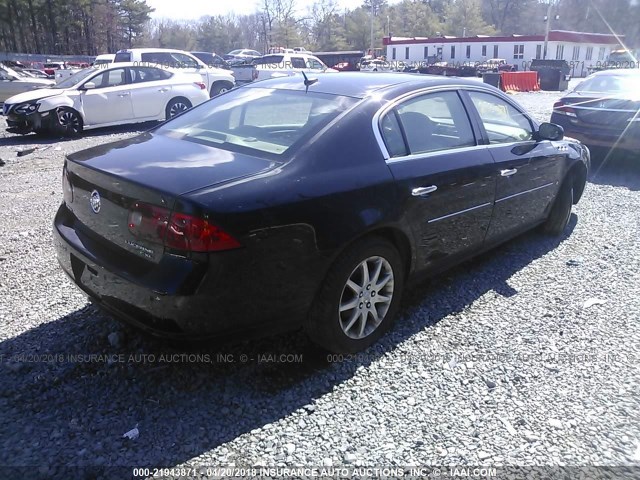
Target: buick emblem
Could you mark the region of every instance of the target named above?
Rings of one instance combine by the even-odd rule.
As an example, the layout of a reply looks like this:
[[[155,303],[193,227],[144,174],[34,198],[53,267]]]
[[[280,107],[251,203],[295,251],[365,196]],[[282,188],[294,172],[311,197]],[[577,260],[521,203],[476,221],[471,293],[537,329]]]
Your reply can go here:
[[[90,205],[93,212],[97,214],[100,210],[101,206],[101,198],[99,193],[96,189],[91,192],[90,201]]]

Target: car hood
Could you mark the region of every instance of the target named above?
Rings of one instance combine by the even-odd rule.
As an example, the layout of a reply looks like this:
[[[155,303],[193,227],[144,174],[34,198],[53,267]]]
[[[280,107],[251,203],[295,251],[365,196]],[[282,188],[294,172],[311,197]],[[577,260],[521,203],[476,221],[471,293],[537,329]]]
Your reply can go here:
[[[90,148],[68,156],[68,160],[109,175],[116,176],[130,182],[172,195],[182,195],[202,188],[220,184],[262,173],[280,165],[280,163],[167,136],[151,132],[147,132],[131,138]]]
[[[38,100],[49,97],[62,94],[65,90],[48,88],[41,88],[34,85],[34,89],[29,91],[24,92],[13,96],[7,99],[4,103],[11,104],[15,104]],[[48,81],[48,86],[55,83]]]

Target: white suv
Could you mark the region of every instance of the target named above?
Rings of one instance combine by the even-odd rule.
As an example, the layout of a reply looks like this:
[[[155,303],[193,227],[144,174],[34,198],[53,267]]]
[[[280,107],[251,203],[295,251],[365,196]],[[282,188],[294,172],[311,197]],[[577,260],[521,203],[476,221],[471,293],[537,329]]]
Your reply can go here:
[[[227,70],[207,66],[196,57],[189,53],[184,51],[171,49],[153,48],[132,48],[118,51],[115,56],[114,63],[129,62],[158,65],[164,66],[170,68],[177,68],[188,73],[199,73],[208,89],[211,97],[216,96],[233,88],[235,84],[235,80],[232,74]]]
[[[292,53],[283,53],[266,55],[258,59],[254,60],[253,64],[255,65],[258,73],[257,80],[261,80],[281,76],[290,76],[297,72],[316,73],[333,73],[338,71],[327,67],[321,60],[314,56],[306,53],[296,52]]]

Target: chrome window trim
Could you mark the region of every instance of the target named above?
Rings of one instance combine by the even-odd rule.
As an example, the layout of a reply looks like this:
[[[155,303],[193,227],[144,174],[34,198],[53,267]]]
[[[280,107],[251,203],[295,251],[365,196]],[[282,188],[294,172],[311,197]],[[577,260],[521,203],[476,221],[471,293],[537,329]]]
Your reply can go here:
[[[472,146],[460,147],[438,150],[421,153],[412,154],[396,157],[392,157],[386,160],[387,164],[391,164],[415,160],[423,159],[445,154],[465,152],[466,151],[472,151],[476,150],[480,147],[488,147],[485,145],[474,145]]]
[[[472,207],[459,211],[455,212],[439,217],[432,219],[427,221],[427,223],[432,223],[468,212],[471,211],[481,208],[489,206],[491,206],[494,204],[492,202],[488,202],[483,204]]]
[[[432,153],[439,153],[457,151],[464,149],[493,146],[504,146],[508,144],[499,144],[487,145],[477,144],[471,147],[461,147],[422,154],[413,154],[397,157],[391,157],[385,145],[380,124],[380,119],[392,109],[401,103],[412,98],[425,94],[451,91],[458,92],[459,90],[468,91],[477,91],[491,94],[505,101],[515,108],[528,119],[534,128],[537,124],[530,116],[501,92],[496,92],[493,87],[485,87],[483,84],[475,85],[453,84],[451,85],[441,85],[426,87],[406,93],[387,102],[387,104],[379,108],[372,118],[372,127],[374,135],[385,162],[390,163],[407,160],[416,160]],[[471,119],[469,120],[473,131],[473,125]]]
[[[530,189],[510,195],[499,199],[495,200],[495,204],[499,203],[500,202],[514,198],[524,194],[530,193],[553,185],[558,182],[550,182],[550,183]]]

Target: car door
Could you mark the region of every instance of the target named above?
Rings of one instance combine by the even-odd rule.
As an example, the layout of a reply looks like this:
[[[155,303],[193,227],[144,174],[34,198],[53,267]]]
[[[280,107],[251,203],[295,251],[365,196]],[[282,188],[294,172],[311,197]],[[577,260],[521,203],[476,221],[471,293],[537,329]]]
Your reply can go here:
[[[85,83],[94,83],[95,88],[85,90],[81,96],[82,107],[84,112],[86,125],[98,125],[117,122],[127,123],[133,119],[133,112],[128,68],[120,67],[106,70],[89,79]]]
[[[130,87],[134,118],[138,119],[159,117],[164,114],[165,108],[171,97],[172,86],[168,80],[172,77],[172,73],[164,69],[151,67],[139,67],[135,66],[130,68],[131,83]]]
[[[487,241],[492,242],[526,229],[543,220],[558,189],[558,180],[561,174],[563,153],[556,145],[549,141],[536,141],[534,124],[527,115],[514,105],[494,93],[469,90],[467,93],[472,105],[468,107],[477,112],[483,135],[495,162],[497,175],[496,196],[493,218],[487,236]]]
[[[441,91],[417,95],[403,101],[386,113],[380,121],[383,139],[388,152],[388,165],[394,177],[399,194],[404,223],[410,226],[416,247],[418,269],[433,267],[482,246],[491,219],[495,190],[495,169],[493,160],[486,146],[477,144],[471,122],[457,91]]]

